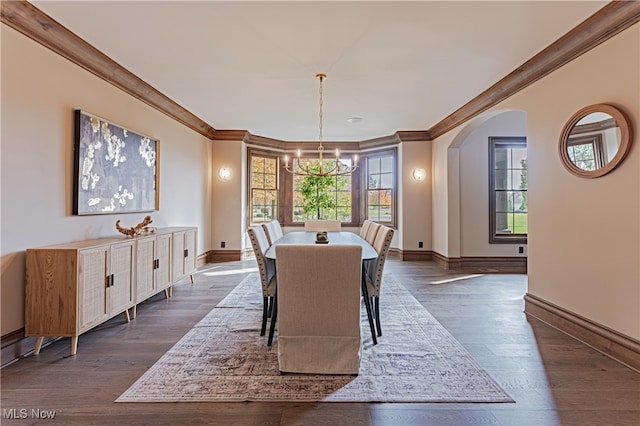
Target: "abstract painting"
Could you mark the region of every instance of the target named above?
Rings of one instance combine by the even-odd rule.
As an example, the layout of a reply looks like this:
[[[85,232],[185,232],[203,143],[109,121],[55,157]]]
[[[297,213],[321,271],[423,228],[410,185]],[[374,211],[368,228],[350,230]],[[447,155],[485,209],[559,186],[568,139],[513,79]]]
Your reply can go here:
[[[86,215],[153,211],[159,209],[158,190],[158,161],[159,141],[80,110],[75,110],[74,194],[73,213],[77,215]]]

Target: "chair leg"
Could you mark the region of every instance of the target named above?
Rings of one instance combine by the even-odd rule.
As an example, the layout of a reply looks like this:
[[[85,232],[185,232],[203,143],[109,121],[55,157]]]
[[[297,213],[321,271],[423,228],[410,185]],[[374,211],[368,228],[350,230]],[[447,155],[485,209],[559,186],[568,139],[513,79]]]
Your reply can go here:
[[[362,284],[362,292],[368,319],[372,336],[373,344],[376,345],[377,341],[375,327],[373,322],[372,313],[371,302],[368,293],[367,285],[363,277]]]
[[[274,333],[277,317],[277,294],[273,297],[272,308],[272,315],[271,319],[269,335],[268,340],[268,347],[272,346],[272,344]]]
[[[380,317],[379,306],[379,297],[374,297],[375,303],[375,317],[377,329],[377,333],[378,337],[382,336],[381,329]]]
[[[260,336],[264,336],[266,331],[266,325],[268,312],[269,308],[268,309],[269,302],[269,298],[265,296],[264,298],[263,296],[263,312],[261,330]]]

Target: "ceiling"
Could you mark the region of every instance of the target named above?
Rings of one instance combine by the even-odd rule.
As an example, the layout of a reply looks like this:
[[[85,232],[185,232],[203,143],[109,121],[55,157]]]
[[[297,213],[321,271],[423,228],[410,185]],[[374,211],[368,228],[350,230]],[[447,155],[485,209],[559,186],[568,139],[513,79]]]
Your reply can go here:
[[[319,120],[319,85],[315,75],[321,72],[328,75],[324,83],[323,134],[325,141],[360,141],[391,135],[398,131],[424,130],[430,128],[508,74],[609,2],[603,1],[353,1],[290,2],[250,1],[31,1],[34,5],[155,88],[218,130],[246,130],[255,135],[287,141],[317,140]],[[353,117],[362,118],[359,123],[346,122]]]

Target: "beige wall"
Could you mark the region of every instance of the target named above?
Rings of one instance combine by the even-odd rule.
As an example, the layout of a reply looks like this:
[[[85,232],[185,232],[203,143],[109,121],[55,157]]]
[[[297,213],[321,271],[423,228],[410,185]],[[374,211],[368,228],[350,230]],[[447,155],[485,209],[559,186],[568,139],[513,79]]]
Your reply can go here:
[[[526,112],[529,174],[529,226],[528,249],[529,293],[583,317],[636,339],[640,339],[640,151],[638,141],[640,106],[640,25],[639,23],[493,108],[489,115],[501,110],[517,109]],[[626,161],[610,175],[596,179],[582,179],[569,174],[561,165],[558,150],[558,139],[564,123],[580,108],[596,103],[613,103],[623,108],[630,116],[636,131],[633,146]],[[448,151],[457,150],[455,140],[468,138],[471,123],[456,129],[434,141],[434,183],[434,250],[448,249],[449,257],[456,240],[445,233],[454,214],[449,194],[451,161],[444,161],[457,155]],[[472,202],[463,188],[462,206]]]
[[[640,148],[638,142],[640,107],[640,23],[627,30],[510,99],[508,104],[527,110],[528,122],[530,177],[529,196],[530,203],[529,290],[532,294],[640,341]],[[582,107],[597,103],[612,103],[622,108],[629,114],[635,130],[634,145],[624,163],[611,173],[598,179],[582,179],[569,174],[561,164],[557,147],[559,135],[566,121]]]
[[[452,131],[442,136],[432,143],[432,162],[431,166],[432,186],[432,247],[433,251],[449,258],[449,241],[448,230],[449,226],[448,207],[449,200],[448,187],[449,182],[447,162],[448,164],[448,147],[456,133]]]
[[[160,140],[160,210],[151,214],[154,226],[198,226],[198,254],[204,253],[211,245],[209,165],[211,142],[205,138],[3,25],[1,32],[2,63],[1,109],[1,262],[1,335],[18,330],[24,325],[24,263],[26,248],[97,237],[118,235],[114,223],[119,218],[124,226],[135,226],[147,213],[86,216],[72,216],[74,109],[82,109]]]
[[[488,141],[489,137],[513,136],[517,137],[526,136],[526,114],[521,111],[504,111],[492,116],[478,126],[462,141],[459,149],[460,219],[459,228],[461,257],[475,257],[496,256],[515,257],[527,255],[518,253],[518,246],[526,247],[526,244],[489,244],[489,158]]]
[[[432,218],[432,143],[429,141],[403,142],[399,149],[399,161],[398,168],[402,171],[399,175],[399,197],[398,202],[400,207],[398,211],[399,218],[397,234],[402,238],[394,238],[395,246],[404,250],[419,250],[428,251],[432,250],[432,230],[431,226]],[[413,169],[418,168],[424,168],[427,172],[427,179],[421,182],[416,182],[412,176]],[[423,249],[418,248],[418,241],[423,241]]]
[[[245,207],[246,201],[245,188],[246,182],[245,149],[242,140],[224,141],[213,140],[212,165],[213,175],[212,184],[213,188],[212,209],[212,241],[214,250],[237,250],[245,248],[245,229],[246,214]],[[224,166],[229,168],[231,174],[227,181],[222,181],[219,176],[219,169]],[[226,244],[224,249],[222,249],[220,244],[224,240]]]

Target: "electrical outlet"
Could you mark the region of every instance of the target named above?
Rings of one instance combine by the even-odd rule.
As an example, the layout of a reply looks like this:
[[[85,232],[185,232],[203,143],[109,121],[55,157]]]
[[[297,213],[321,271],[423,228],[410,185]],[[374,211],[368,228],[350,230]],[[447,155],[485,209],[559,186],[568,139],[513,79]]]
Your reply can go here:
[[[418,243],[418,248],[423,248],[423,243],[424,242],[420,241]]]
[[[225,240],[224,242],[223,240],[220,245],[222,247],[220,248],[225,248],[226,244]]]
[[[523,246],[519,246],[518,248],[518,252],[519,254],[523,254],[524,252],[524,248]]]

